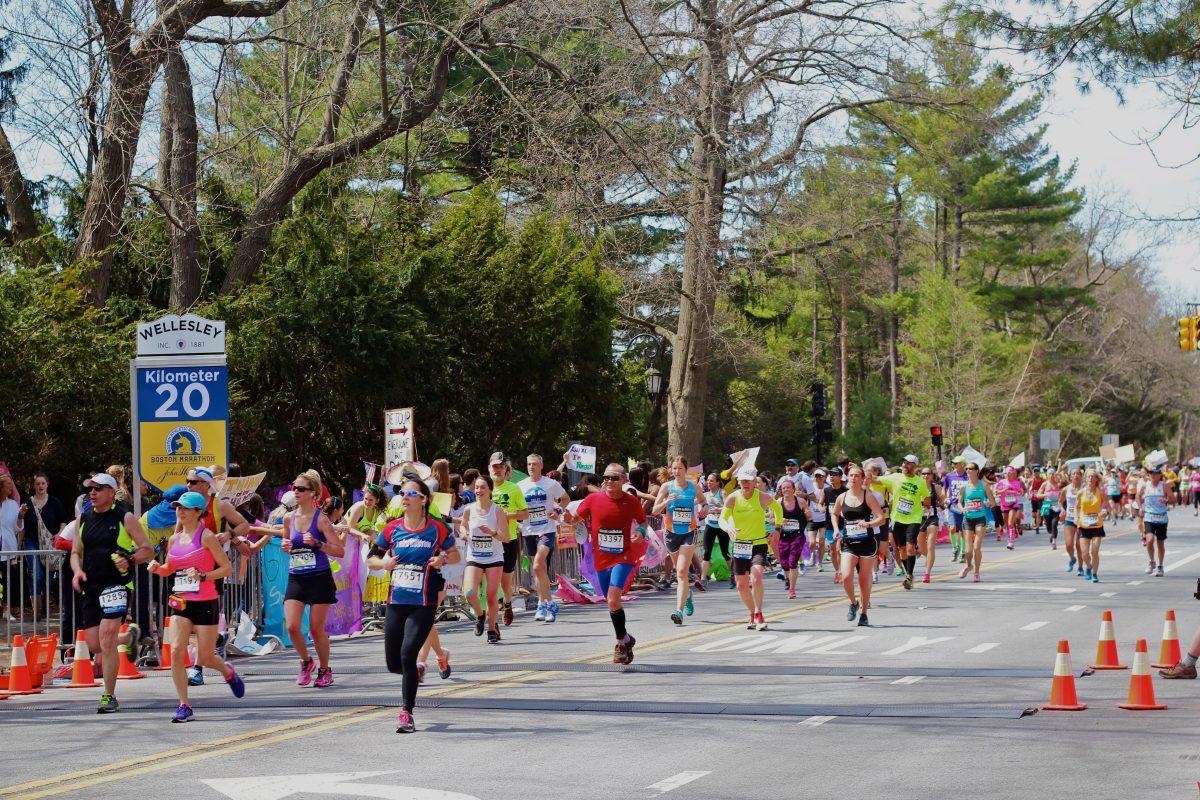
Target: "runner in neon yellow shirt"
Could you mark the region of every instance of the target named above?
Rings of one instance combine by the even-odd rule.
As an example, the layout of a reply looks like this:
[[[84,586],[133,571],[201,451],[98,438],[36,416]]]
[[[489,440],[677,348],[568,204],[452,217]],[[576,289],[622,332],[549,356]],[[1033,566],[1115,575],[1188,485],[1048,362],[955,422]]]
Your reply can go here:
[[[911,591],[917,551],[917,541],[921,531],[925,500],[930,497],[929,483],[917,473],[919,458],[909,453],[902,462],[903,471],[883,476],[879,481],[889,487],[892,500],[890,518],[892,523],[891,528],[896,559],[904,564],[905,569],[904,588]]]

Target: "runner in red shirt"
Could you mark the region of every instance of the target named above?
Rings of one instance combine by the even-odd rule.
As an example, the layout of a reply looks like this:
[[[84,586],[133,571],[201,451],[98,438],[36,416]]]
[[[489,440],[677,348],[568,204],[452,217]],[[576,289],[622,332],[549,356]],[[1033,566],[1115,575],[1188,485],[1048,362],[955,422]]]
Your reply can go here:
[[[594,556],[600,591],[605,595],[617,641],[614,650],[613,663],[628,664],[632,662],[635,640],[626,630],[625,612],[622,606],[622,595],[629,578],[636,568],[637,556],[634,552],[633,543],[642,541],[645,532],[646,516],[640,500],[621,490],[626,481],[623,466],[612,462],[606,466],[602,479],[604,490],[591,494],[581,502],[573,517],[587,525]]]

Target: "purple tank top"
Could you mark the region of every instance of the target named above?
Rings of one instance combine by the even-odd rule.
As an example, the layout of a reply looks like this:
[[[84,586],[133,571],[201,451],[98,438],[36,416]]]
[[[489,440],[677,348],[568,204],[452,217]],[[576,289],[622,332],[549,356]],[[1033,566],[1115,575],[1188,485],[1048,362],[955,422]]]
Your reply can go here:
[[[327,556],[323,551],[308,547],[303,544],[303,536],[305,532],[296,530],[295,523],[298,511],[293,511],[290,518],[292,531],[291,538],[292,549],[290,555],[289,574],[302,575],[308,575],[331,570]],[[324,544],[326,540],[320,531],[318,521],[322,513],[319,509],[314,512],[308,531],[316,540]]]

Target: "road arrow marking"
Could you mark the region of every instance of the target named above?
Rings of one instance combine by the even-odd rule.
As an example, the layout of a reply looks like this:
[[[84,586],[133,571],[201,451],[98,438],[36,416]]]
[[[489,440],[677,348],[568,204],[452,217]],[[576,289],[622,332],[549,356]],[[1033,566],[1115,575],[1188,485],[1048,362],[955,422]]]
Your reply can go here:
[[[203,780],[204,783],[232,800],[280,800],[298,794],[322,794],[343,797],[370,797],[385,800],[480,800],[471,795],[417,787],[381,784],[351,783],[358,780],[390,774],[397,771],[377,771],[268,776]]]

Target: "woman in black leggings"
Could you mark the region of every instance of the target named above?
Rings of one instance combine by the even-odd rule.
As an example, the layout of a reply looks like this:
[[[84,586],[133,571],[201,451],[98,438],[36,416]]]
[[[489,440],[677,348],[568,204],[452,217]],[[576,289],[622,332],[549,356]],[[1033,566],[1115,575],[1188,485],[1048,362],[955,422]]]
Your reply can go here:
[[[418,653],[434,625],[439,594],[445,584],[439,568],[458,562],[461,557],[450,529],[445,523],[428,515],[431,494],[424,481],[406,480],[399,490],[405,514],[387,524],[368,556],[367,564],[370,569],[390,571],[390,588],[384,628],[385,657],[388,671],[402,675],[402,704],[398,719],[397,733],[407,733],[415,731],[413,715],[419,679],[417,663]]]
[[[710,570],[714,545],[719,544],[724,559],[729,563],[730,555],[730,539],[728,534],[718,526],[719,520],[725,497],[719,477],[716,472],[708,474],[706,480],[705,503],[707,510],[703,538],[702,581],[706,584]],[[734,576],[730,572],[730,586],[734,586]]]

